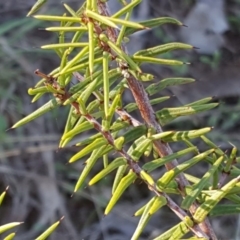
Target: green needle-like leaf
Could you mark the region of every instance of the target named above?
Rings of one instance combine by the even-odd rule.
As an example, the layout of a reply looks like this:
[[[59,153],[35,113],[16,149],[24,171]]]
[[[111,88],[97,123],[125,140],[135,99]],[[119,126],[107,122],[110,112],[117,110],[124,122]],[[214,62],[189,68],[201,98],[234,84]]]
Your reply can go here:
[[[33,17],[40,20],[51,21],[61,21],[70,22],[77,23],[81,23],[81,18],[79,17],[80,18],[72,17],[60,16],[44,15],[34,15]]]
[[[133,1],[125,6],[126,7],[121,8],[119,11],[112,15],[112,18],[118,18],[123,15],[129,12],[130,10],[131,12],[133,8],[138,5],[141,1],[142,0],[136,0],[134,1]]]
[[[79,91],[69,97],[63,104],[65,106],[70,104],[76,101],[82,93],[84,91],[80,90]]]
[[[152,205],[156,199],[156,196],[152,198],[145,204],[139,209],[134,213],[134,215],[135,217],[140,216],[142,215],[147,205]]]
[[[57,26],[59,27],[51,27],[45,28],[46,31],[57,32],[77,32],[75,31],[80,32],[85,32],[87,31],[87,27],[83,26],[79,26],[67,27]]]
[[[102,79],[96,78],[89,84],[88,84],[87,88],[82,92],[79,98],[84,103],[86,103],[89,98],[93,92],[96,88],[97,83],[101,82],[104,80]]]
[[[68,57],[70,53],[68,49],[66,49],[63,53],[60,66],[60,71],[65,67],[68,61]],[[58,78],[58,81],[60,88],[64,89],[67,76],[68,75],[62,74],[64,75],[60,75]]]
[[[174,24],[180,26],[185,26],[179,21],[170,17],[160,17],[139,22],[134,21],[132,17],[143,0],[118,0],[122,6],[115,14],[110,15],[107,4],[107,0],[85,0],[81,7],[75,9],[63,2],[65,12],[58,15],[34,15],[35,19],[58,23],[48,27],[44,26],[46,31],[53,32],[58,36],[57,42],[48,43],[40,48],[52,51],[56,54],[59,63],[54,70],[44,73],[36,69],[35,73],[40,79],[36,85],[28,89],[28,94],[32,96],[32,103],[50,94],[51,100],[12,126],[12,128],[17,128],[60,106],[64,110],[63,115],[68,114],[60,142],[58,147],[62,148],[76,140],[78,149],[70,159],[69,164],[84,158],[83,169],[80,173],[74,188],[74,193],[88,184],[90,186],[115,173],[112,189],[112,195],[106,207],[104,214],[109,214],[128,187],[132,186],[137,178],[147,187],[152,194],[147,203],[135,212],[134,216],[141,216],[131,239],[138,240],[145,228],[152,216],[165,206],[181,219],[177,225],[162,233],[154,240],[174,240],[188,238],[194,240],[198,237],[216,238],[209,224],[204,223],[208,216],[216,216],[240,213],[240,170],[238,164],[240,162],[235,145],[230,153],[224,151],[205,136],[213,128],[190,129],[159,131],[161,127],[183,116],[188,116],[212,109],[218,106],[213,97],[207,97],[178,107],[160,106],[162,102],[168,100],[171,96],[159,96],[153,99],[149,99],[152,95],[161,93],[165,88],[194,82],[194,78],[178,77],[166,78],[160,81],[150,70],[145,72],[145,67],[155,64],[171,66],[179,66],[190,63],[175,59],[171,52],[178,50],[195,50],[194,46],[179,42],[171,42],[141,49],[130,55],[125,43],[132,39],[130,35],[140,31],[147,31],[165,24]],[[210,168],[203,173],[201,178],[185,173],[201,161],[206,162]],[[13,22],[0,28],[0,35],[9,32],[15,27],[21,27],[27,20]],[[45,240],[58,227],[63,217],[40,235],[36,240]],[[27,17],[36,13],[48,0],[36,0]],[[183,144],[188,147],[173,154],[168,142]],[[14,222],[0,226],[0,234],[22,223]],[[201,154],[197,147],[195,138],[201,138],[206,149]],[[164,166],[168,169],[157,177],[150,172]],[[128,90],[135,100],[125,105],[124,97]],[[9,233],[3,240],[10,240],[15,237],[15,233]],[[136,110],[142,117],[142,121],[130,113]],[[93,176],[89,174],[97,164],[103,169],[96,169]],[[6,194],[7,188],[0,196],[0,206]],[[193,211],[189,216],[189,210],[196,203],[200,204]],[[180,164],[176,161],[183,156],[188,160],[181,160]],[[206,225],[203,232],[202,223]],[[222,204],[226,200],[230,204]],[[154,108],[147,109],[150,105]],[[166,58],[166,52],[170,57]],[[144,160],[142,156],[149,158]],[[155,83],[144,83],[151,81]]]
[[[69,92],[73,94],[76,93],[76,94],[80,91],[84,89],[91,81],[92,77],[94,79],[99,77],[102,76],[102,71],[97,71],[91,76],[87,77],[86,76],[82,82],[78,83],[70,88],[69,91]],[[69,62],[68,63],[69,65]]]
[[[172,132],[165,132],[158,134],[152,135],[151,138],[152,140],[156,140],[160,139],[165,142],[174,142],[183,141],[187,139],[187,140],[197,138],[211,131],[213,129],[209,127],[208,128],[198,129],[199,130],[183,131],[176,132],[170,131]]]
[[[234,161],[236,160],[237,148],[234,146],[231,152],[230,156],[227,160],[226,165],[224,169],[225,172],[229,172],[231,169],[231,167]]]
[[[189,160],[184,162],[185,163],[180,164],[176,167],[170,170],[163,175],[157,182],[157,184],[160,188],[161,189],[166,187],[170,181],[172,181],[177,175],[193,166],[210,154],[214,152],[215,149],[210,149],[212,150],[209,150],[196,156]]]
[[[181,223],[177,225],[177,227],[172,233],[171,238],[170,236],[169,240],[173,240],[180,239],[190,231],[190,228],[188,227],[189,225],[185,222],[187,221],[185,221],[181,222]],[[191,225],[192,227],[193,223],[190,218],[191,217],[186,217],[190,222],[191,220]]]
[[[16,233],[10,233],[10,234],[6,236],[3,240],[13,240],[16,235]]]
[[[141,56],[135,55],[132,57],[134,61],[141,63],[150,63],[154,64],[169,65],[177,66],[185,64],[189,64],[190,63],[185,63],[181,61],[177,60],[172,60],[156,58]]]
[[[105,168],[94,177],[90,180],[89,185],[93,185],[94,184],[105,177],[108,174],[117,168],[123,165],[126,165],[127,162],[125,158],[121,157],[120,157],[118,158],[117,158],[113,161]]]
[[[113,147],[109,145],[108,146],[104,145],[106,146],[102,146],[97,149],[93,150],[91,156],[87,159],[86,164],[75,186],[74,191],[75,192],[82,187],[85,181],[89,174],[89,173],[94,166],[97,160],[105,154],[109,153],[113,148]]]
[[[67,120],[64,131],[64,134],[68,132],[73,129],[74,126],[79,118],[79,115],[75,114],[74,113],[75,108],[72,106],[71,105],[69,112]]]
[[[153,143],[150,143],[146,150],[145,149],[144,155],[145,157],[149,157],[153,149]]]
[[[142,81],[150,81],[154,79],[154,75],[147,73],[143,73],[137,72],[131,69],[128,69],[128,72],[132,74],[137,80]]]
[[[132,184],[137,177],[137,176],[131,169],[128,174],[123,178],[121,180],[116,189],[113,193],[113,195],[110,200],[106,208],[104,213],[105,215],[109,214],[109,213],[117,202],[126,189],[127,188]]]
[[[142,180],[148,184],[148,186],[155,186],[155,183],[152,177],[153,176],[151,176],[146,172],[143,170],[141,170],[139,174]]]
[[[123,177],[123,176],[125,173],[128,167],[128,165],[123,165],[119,167],[116,174],[113,185],[112,190],[112,195],[116,190],[117,188]]]
[[[139,239],[140,235],[146,226],[152,216],[152,215],[149,214],[149,211],[153,203],[153,201],[149,201],[145,207],[142,215],[139,222],[131,239],[131,240],[135,240]]]
[[[210,213],[210,216],[219,216],[226,215],[239,214],[240,212],[240,205],[238,204],[218,204],[218,205],[214,207]]]
[[[127,21],[119,18],[107,17],[105,17],[115,23],[120,24],[124,26],[138,29],[149,29],[149,27],[147,27],[139,23],[135,22]]]
[[[43,94],[49,92],[50,92],[48,88],[45,86],[41,86],[43,87],[33,88],[29,88],[28,90],[28,94],[31,95],[35,95],[40,93]]]
[[[0,207],[5,197],[7,191],[9,187],[7,187],[4,192],[0,195]]]
[[[54,230],[58,227],[60,223],[63,219],[64,217],[61,218],[61,219],[52,225],[44,232],[39,236],[35,239],[38,240],[43,240],[47,239]]]
[[[136,72],[142,73],[142,71],[137,64],[133,61],[131,57],[130,57],[122,50],[106,37],[106,35],[102,34],[99,36],[100,40],[101,40],[107,43],[112,50],[118,55],[118,57],[127,62],[132,69],[133,70],[138,71]]]
[[[59,75],[64,74],[73,66],[87,53],[88,53],[89,49],[89,46],[85,46],[72,60],[68,62],[64,68],[60,71]]]
[[[80,142],[75,145],[77,146],[83,146],[91,143],[98,138],[102,136],[102,134],[100,133],[98,133],[94,135],[89,137],[88,139],[85,139]],[[122,124],[115,122],[111,127],[112,133],[115,133],[122,129],[124,129],[124,128],[129,126],[129,123],[123,122],[121,122]],[[123,139],[127,141],[127,137],[126,139]]]
[[[96,20],[103,24],[107,25],[107,26],[119,29],[117,25],[112,21],[112,18],[110,18],[100,15],[99,14],[87,9],[85,12],[85,13],[87,16]]]
[[[184,105],[185,106],[193,106],[202,105],[208,103],[213,100],[213,97],[206,97],[208,98],[201,99],[197,101]]]
[[[182,239],[183,236],[190,231],[189,227],[188,226],[192,227],[193,225],[193,223],[189,216],[185,217],[184,221],[181,222],[173,227],[156,238],[153,239],[156,240],[170,240]]]
[[[69,161],[69,163],[70,163],[74,162],[83,157],[94,150],[103,146],[106,146],[107,142],[108,141],[104,138],[101,138],[97,139],[93,142],[87,146],[79,152],[72,157],[71,158]]]
[[[114,140],[114,143],[115,149],[119,151],[120,150],[122,150],[123,146],[125,140],[123,136],[120,137]]]
[[[197,223],[201,223],[216,205],[220,202],[222,198],[224,198],[227,193],[239,182],[240,178],[239,175],[238,177],[233,179],[224,186],[219,190],[217,190],[215,194],[214,194],[201,205],[198,207],[193,217],[193,218]]]
[[[125,32],[127,28],[127,27],[123,25],[121,28],[120,33],[119,31],[118,37],[116,43],[117,46],[121,46],[121,45],[123,41]],[[125,20],[128,21],[130,18],[132,13],[132,9],[128,11],[125,16]],[[131,3],[128,4],[128,5],[129,6]]]
[[[85,47],[89,44],[87,43],[82,42],[80,43],[64,43],[52,44],[41,46],[42,49],[57,49],[64,48],[75,47],[73,48],[78,47]]]
[[[124,143],[127,143],[132,141],[142,136],[147,133],[147,127],[143,125],[141,126],[135,127],[131,129],[125,133],[124,132],[123,138],[124,136]]]
[[[153,19],[140,22],[138,22],[142,25],[146,27],[151,28],[163,25],[164,24],[170,23],[171,24],[176,24],[182,26],[183,24],[179,21],[173,18],[167,17],[160,17],[162,18],[157,18]],[[127,28],[126,33],[125,31],[125,36],[127,36],[137,31],[139,31],[139,30],[132,28]]]
[[[21,126],[31,121],[48,112],[61,105],[61,101],[58,99],[53,99],[51,100],[35,111],[24,118],[13,125],[12,128],[16,128]]]
[[[29,17],[31,15],[35,13],[40,9],[41,9],[41,7],[49,0],[38,0],[33,6],[29,12],[28,11],[27,17]]]
[[[211,141],[205,136],[201,136],[201,138],[209,147],[214,148],[215,148],[215,152],[220,156],[224,155],[225,153],[215,144]]]
[[[82,123],[78,125],[77,125],[71,130],[67,132],[62,136],[62,140],[65,140],[69,138],[73,138],[76,135],[80,133],[88,130],[93,128],[93,124],[89,122],[86,121]]]
[[[135,147],[129,149],[128,153],[134,161],[138,161],[148,147],[149,145],[152,141],[151,139],[146,139],[146,138],[144,139],[140,142],[137,143]]]
[[[22,222],[13,222],[11,223],[5,224],[0,226],[0,234],[4,232],[9,230],[10,229],[18,226],[24,223]]]
[[[118,94],[117,93],[113,101],[112,102],[111,107],[110,105],[109,111],[107,116],[107,120],[108,120],[110,124],[111,122],[113,117],[116,110],[120,105],[121,107],[121,103],[122,97],[121,93]]]
[[[195,80],[191,78],[166,78],[157,83],[152,84],[147,87],[146,90],[150,96],[155,94],[166,88],[171,86],[185,84],[194,82]]]
[[[134,55],[145,56],[152,57],[161,54],[171,51],[179,49],[193,49],[193,47],[192,45],[181,43],[175,42],[173,43],[169,43],[165,44],[150,48],[138,51]]]
[[[176,232],[174,231],[180,227],[178,226],[182,223],[180,223],[175,226],[164,232],[164,233],[157,237],[152,240],[169,240],[174,232]]]
[[[162,166],[167,163],[172,161],[173,160],[178,158],[191,152],[193,152],[198,148],[194,147],[189,147],[191,148],[188,148],[164,157],[162,158],[156,159],[143,165],[143,169],[149,172],[150,172],[161,166]]]
[[[32,100],[31,103],[33,103],[40,99],[44,94],[45,93],[37,93]]]
[[[219,166],[222,162],[224,158],[222,155],[221,157],[219,157],[206,173],[204,175],[198,183],[199,184],[194,185],[190,193],[189,192],[183,201],[181,205],[181,207],[188,210],[191,205],[196,199],[201,192],[202,190],[208,183],[210,179],[213,175],[216,170],[217,170]]]
[[[154,201],[150,208],[148,212],[151,216],[152,215],[158,211],[159,209],[167,204],[167,201],[165,197],[161,196],[155,196],[154,199]]]
[[[91,77],[93,73],[94,63],[94,50],[95,46],[94,33],[94,26],[93,22],[91,22],[89,21],[87,25],[88,27],[88,32],[89,40],[88,44],[89,48],[89,67],[90,75]]]
[[[78,15],[70,6],[65,3],[63,3],[63,5],[68,12],[74,17],[78,17]]]
[[[225,198],[231,201],[231,202],[239,205],[240,203],[240,197],[238,195],[234,194],[230,195],[226,195],[226,197]]]
[[[81,63],[80,63],[74,66],[67,69],[66,70],[64,73],[64,74],[73,73],[79,71],[87,70],[86,69],[88,66],[89,68],[89,61]],[[101,57],[99,58],[98,58],[94,60],[94,64],[96,64],[102,62],[102,57]]]
[[[110,123],[107,118],[109,110],[109,93],[110,89],[109,82],[108,74],[109,68],[109,53],[107,52],[103,52],[103,79],[104,97],[104,103],[105,121],[106,121],[105,130],[109,130]]]
[[[173,108],[165,108],[157,112],[156,111],[156,116],[159,121],[161,125],[165,125],[178,117],[184,116],[191,115],[205,111],[209,110],[219,105],[217,104],[219,103],[211,103],[207,104],[194,106],[183,107]]]

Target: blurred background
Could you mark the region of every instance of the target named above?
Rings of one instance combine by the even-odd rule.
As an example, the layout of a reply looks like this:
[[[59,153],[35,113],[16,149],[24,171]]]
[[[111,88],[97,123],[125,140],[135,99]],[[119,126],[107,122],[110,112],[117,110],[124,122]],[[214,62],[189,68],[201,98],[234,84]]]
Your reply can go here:
[[[25,17],[36,0],[9,0],[0,2],[0,142],[0,192],[10,185],[5,201],[1,208],[0,225],[13,221],[22,221],[26,222],[17,230],[17,239],[22,240],[33,239],[50,225],[62,216],[66,216],[59,228],[49,239],[53,240],[70,239],[98,240],[103,239],[119,240],[130,239],[139,219],[131,217],[137,209],[148,201],[151,195],[144,185],[138,182],[127,191],[112,213],[103,219],[103,210],[111,194],[112,177],[108,177],[95,186],[80,190],[71,197],[76,182],[83,167],[82,162],[71,165],[66,165],[70,157],[80,149],[70,146],[64,149],[58,149],[58,143],[66,121],[67,109],[60,108],[18,129],[5,131],[17,121],[36,109],[48,100],[51,96],[43,98],[31,105],[31,98],[27,93],[27,89],[34,86],[39,79],[33,72],[38,69],[47,74],[59,64],[59,59],[53,52],[41,50],[39,46],[49,43],[56,43],[58,35],[41,30],[56,23],[38,21],[32,18]],[[231,150],[230,142],[239,148],[240,132],[240,98],[240,0],[195,0],[143,0],[141,4],[134,12],[133,19],[140,21],[155,17],[166,16],[175,17],[189,27],[178,27],[171,25],[166,25],[133,36],[128,44],[130,54],[140,49],[174,41],[189,43],[199,48],[193,51],[177,51],[163,55],[169,59],[178,59],[192,64],[179,67],[153,66],[144,66],[145,70],[154,74],[158,80],[168,77],[191,77],[196,79],[196,83],[170,88],[160,94],[173,96],[166,106],[177,106],[211,96],[221,104],[218,108],[206,113],[190,118],[181,118],[165,128],[182,130],[210,126],[214,126],[214,131],[209,135],[213,141],[225,150]],[[177,218],[167,209],[153,217],[146,229],[141,239],[151,239],[170,227],[177,222]],[[214,219],[212,222],[219,239],[240,239],[240,235],[237,229],[237,216]],[[49,0],[40,12],[46,14],[63,14],[64,9],[59,0]],[[113,13],[120,7],[117,0],[110,0],[109,4]],[[79,8],[81,1],[70,1],[64,1],[73,8]],[[173,145],[173,150],[179,150],[183,146]],[[204,166],[198,169],[200,176],[204,171]],[[91,176],[98,171],[97,166]],[[130,101],[130,94],[125,101]],[[165,105],[158,105],[159,109]]]

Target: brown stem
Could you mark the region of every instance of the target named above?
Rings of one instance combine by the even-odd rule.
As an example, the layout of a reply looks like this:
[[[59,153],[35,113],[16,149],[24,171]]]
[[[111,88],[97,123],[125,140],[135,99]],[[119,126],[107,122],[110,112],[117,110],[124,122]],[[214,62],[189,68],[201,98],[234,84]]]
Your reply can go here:
[[[147,125],[155,130],[156,133],[164,132],[156,119],[154,111],[151,105],[147,94],[141,82],[136,79],[131,75],[127,79],[128,84],[131,91],[135,100],[141,115]],[[163,157],[172,154],[172,150],[168,144],[158,140],[154,142],[154,144],[159,155],[159,156]],[[208,219],[205,219],[204,223],[199,224],[200,229],[202,230],[202,234],[206,233],[211,240],[218,240],[214,232]],[[189,185],[187,180],[184,175],[185,174],[180,174],[177,180],[179,185],[179,189],[182,195],[185,196],[185,187]],[[106,3],[101,2],[101,0],[98,0],[99,13],[106,16],[110,16],[110,14]],[[107,28],[107,34],[110,40],[116,42],[118,34],[116,30],[112,28]],[[171,169],[177,166],[178,164],[177,160],[174,160],[170,163],[166,164],[167,170]],[[193,203],[189,210],[192,215],[194,214],[199,204]],[[122,47],[127,54],[127,50],[124,46]]]
[[[140,178],[146,183],[149,189],[150,190],[154,192],[157,196],[163,196],[165,197],[167,201],[167,205],[181,220],[185,221],[188,216],[168,195],[163,192],[160,192],[156,187],[156,183],[152,184],[149,184],[148,182],[141,178],[141,171],[143,171],[136,161],[134,161],[131,157],[123,148],[121,149],[116,149],[114,142],[114,139],[111,133],[111,132],[103,130],[101,125],[100,125],[96,119],[89,114],[84,114],[86,115],[82,115],[86,118],[86,120],[93,124],[94,128],[103,135],[108,142],[108,144],[112,145],[115,149],[115,151],[119,153],[121,155],[126,159],[129,166],[138,176]],[[131,123],[131,125],[136,126],[142,125],[140,122],[135,119],[124,110],[122,109],[117,109],[116,111],[123,119],[127,117],[128,121],[129,119]],[[201,232],[201,229],[197,226],[193,226],[188,228],[197,236],[199,237],[203,237],[207,238],[207,235]],[[74,72],[75,77],[76,77],[80,80],[78,81],[83,81],[84,77],[79,74],[78,72]],[[76,112],[80,113],[80,110],[77,102],[72,103],[72,104],[76,110]],[[98,99],[98,93],[97,95],[94,91],[93,93]],[[68,92],[67,94],[64,95],[68,95]]]
[[[86,114],[82,116],[84,116],[86,120],[93,124],[94,128],[104,136],[104,137],[108,142],[108,144],[113,146],[118,153],[126,159],[129,166],[137,176],[141,178],[140,175],[143,170],[142,169],[138,164],[137,162],[133,160],[129,154],[122,148],[123,149],[118,149],[116,148],[114,143],[114,139],[110,131],[107,131],[103,130],[101,124],[90,114]],[[147,185],[149,189],[150,190],[154,192],[157,196],[164,196],[167,201],[167,206],[183,221],[184,221],[189,217],[185,212],[185,211],[180,208],[166,193],[162,192],[159,191],[156,187],[156,183],[153,184],[153,185],[142,179]],[[200,228],[196,225],[191,226],[188,226],[191,231],[198,237],[202,237],[207,238],[208,236],[202,232]],[[79,105],[75,102],[74,106],[79,114],[80,112]]]

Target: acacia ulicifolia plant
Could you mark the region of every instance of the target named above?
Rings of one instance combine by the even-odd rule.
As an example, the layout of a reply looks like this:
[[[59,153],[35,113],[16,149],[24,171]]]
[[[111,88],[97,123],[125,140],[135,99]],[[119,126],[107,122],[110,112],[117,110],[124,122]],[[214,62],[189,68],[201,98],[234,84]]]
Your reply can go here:
[[[45,94],[52,94],[52,99],[41,107],[15,124],[12,128],[17,128],[31,121],[49,111],[60,106],[70,108],[64,131],[59,144],[60,149],[64,147],[75,137],[91,129],[96,129],[97,133],[77,143],[82,149],[70,158],[69,163],[86,160],[85,165],[75,186],[74,193],[85,185],[97,161],[103,161],[103,169],[88,182],[89,187],[113,172],[115,176],[112,189],[112,195],[105,210],[105,215],[109,214],[127,188],[131,186],[138,177],[156,195],[133,215],[141,217],[131,240],[138,239],[150,218],[165,205],[179,218],[179,223],[155,238],[160,240],[169,239],[179,239],[188,233],[192,232],[192,239],[217,239],[208,218],[212,216],[230,214],[239,212],[240,197],[238,195],[240,189],[239,176],[240,170],[235,166],[239,159],[235,156],[237,151],[235,146],[229,156],[205,136],[213,128],[209,127],[195,130],[183,131],[164,131],[162,127],[179,117],[199,113],[216,107],[218,103],[211,103],[212,97],[206,98],[175,108],[164,108],[154,112],[152,105],[168,100],[169,96],[154,97],[154,95],[169,86],[191,83],[195,79],[187,78],[169,78],[161,80],[155,79],[152,74],[144,72],[141,67],[142,63],[165,65],[181,65],[186,64],[181,61],[160,58],[161,54],[177,49],[190,50],[195,47],[188,44],[173,42],[138,51],[134,55],[129,55],[124,44],[125,39],[135,32],[167,24],[184,25],[179,21],[169,17],[162,17],[140,22],[132,22],[130,18],[133,10],[142,0],[134,0],[129,2],[122,0],[122,7],[115,15],[110,15],[106,1],[96,0],[87,0],[79,9],[75,10],[63,3],[66,11],[62,16],[48,15],[33,15],[38,20],[59,22],[59,26],[49,27],[45,30],[59,33],[59,43],[42,46],[43,49],[52,49],[60,59],[60,63],[58,67],[48,74],[42,74],[38,69],[35,73],[42,78],[28,93],[34,96],[32,102],[36,101]],[[184,172],[198,163],[205,160],[210,167],[201,179]],[[129,88],[136,102],[124,105],[122,100],[124,91]],[[169,146],[169,142],[183,142],[187,147],[174,153]],[[203,153],[190,141],[197,138],[204,142],[208,149]],[[166,168],[165,173],[159,179],[155,179],[151,176],[151,172],[162,167]],[[193,157],[179,165],[177,158],[191,153]],[[45,1],[39,1],[28,15],[30,15],[40,8]],[[135,119],[130,113],[135,110],[140,113],[142,120]],[[72,33],[72,42],[65,42],[65,35],[68,31]],[[73,75],[80,81],[76,85],[69,86]],[[140,163],[144,156],[151,156],[152,160],[144,164]],[[181,202],[180,206],[173,200],[172,195],[179,195]],[[227,199],[229,204],[219,204],[222,199]],[[151,82],[148,86],[144,87],[142,82]],[[88,41],[81,40],[87,35]]]

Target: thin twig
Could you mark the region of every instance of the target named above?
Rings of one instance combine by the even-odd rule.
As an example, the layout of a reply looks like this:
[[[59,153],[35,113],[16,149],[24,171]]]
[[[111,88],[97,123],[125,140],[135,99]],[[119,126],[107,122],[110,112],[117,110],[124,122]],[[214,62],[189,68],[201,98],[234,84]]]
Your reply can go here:
[[[136,79],[130,74],[127,78],[127,82],[135,100],[142,117],[146,123],[148,127],[150,127],[154,129],[156,133],[161,133],[163,131],[156,118],[155,113],[151,105],[147,94],[141,82]],[[198,225],[200,228],[203,235],[207,234],[209,238],[213,240],[218,240],[212,228],[208,219],[206,218],[204,222]],[[167,143],[163,143],[162,141],[155,141],[154,144],[159,155],[159,156],[163,157],[169,155],[173,153],[170,147]],[[185,196],[185,187],[189,185],[188,181],[183,174],[180,174],[177,180],[179,185],[179,189],[182,195]],[[111,16],[110,15],[107,4],[99,0],[98,1],[98,6],[100,14],[107,16]],[[110,40],[116,42],[118,35],[117,31],[115,29],[108,27],[107,30],[107,34]],[[168,170],[173,168],[177,166],[178,164],[177,160],[173,160],[172,162],[165,165]],[[191,205],[189,210],[191,213],[193,215],[198,207],[198,204],[195,203]],[[122,45],[123,50],[127,53],[127,49]]]
[[[164,196],[167,201],[167,205],[181,220],[185,221],[186,217],[190,217],[185,213],[185,211],[180,208],[167,194],[162,192],[158,190],[156,186],[157,186],[155,182],[152,184],[148,183],[148,182],[141,178],[140,173],[143,171],[136,161],[134,161],[124,148],[120,149],[116,148],[114,141],[114,137],[112,136],[111,132],[106,130],[102,128],[102,126],[91,114],[87,113],[85,114],[81,113],[81,111],[78,103],[76,102],[72,102],[72,106],[75,108],[77,113],[82,115],[85,119],[91,123],[97,131],[101,133],[107,141],[109,145],[113,146],[114,147],[116,152],[117,152],[126,159],[128,164],[135,174],[145,182],[150,190],[154,192],[157,196]],[[201,230],[198,225],[191,226],[193,227],[188,226],[189,228],[196,236],[201,237],[208,238],[208,236],[203,232]],[[65,98],[71,95],[67,92],[65,92],[64,96],[61,97]],[[123,111],[123,114],[127,114],[123,109],[119,112]],[[78,73],[74,73],[75,76],[80,74]],[[133,122],[135,119],[132,118]],[[139,122],[136,124],[140,124]]]
[[[101,125],[92,115],[88,113],[84,115],[81,116],[84,116],[86,120],[93,124],[94,128],[104,136],[104,137],[108,142],[108,144],[112,145],[115,149],[116,153],[117,152],[126,159],[128,164],[135,174],[137,174],[141,179],[140,175],[141,171],[143,171],[136,161],[134,161],[128,153],[123,148],[119,150],[119,149],[116,148],[114,143],[114,139],[110,131],[103,130]],[[185,211],[180,208],[167,194],[159,191],[156,187],[156,182],[152,185],[147,182],[143,179],[142,179],[147,185],[150,190],[154,192],[157,196],[161,196],[165,197],[167,201],[167,205],[181,220],[185,221],[186,217],[190,217],[185,213]],[[201,237],[208,238],[208,236],[203,232],[201,230],[198,226],[198,225],[191,226],[193,227],[188,226],[189,228],[196,236]],[[80,114],[80,110],[77,104],[75,102],[74,106]]]

